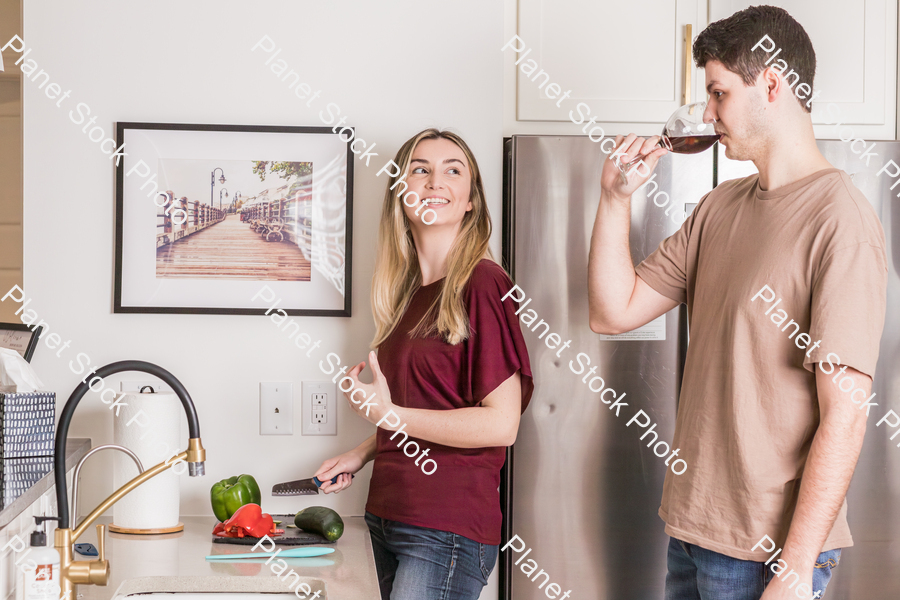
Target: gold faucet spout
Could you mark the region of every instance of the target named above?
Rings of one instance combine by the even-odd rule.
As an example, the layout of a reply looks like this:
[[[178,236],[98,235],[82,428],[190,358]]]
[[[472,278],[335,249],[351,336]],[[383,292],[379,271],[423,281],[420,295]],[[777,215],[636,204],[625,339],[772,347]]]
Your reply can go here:
[[[82,584],[107,585],[109,573],[109,564],[105,557],[105,526],[98,526],[98,547],[102,550],[98,561],[74,561],[72,546],[101,515],[124,496],[151,478],[170,468],[179,461],[186,461],[190,464],[198,463],[202,464],[205,459],[205,451],[199,438],[190,438],[188,450],[148,469],[131,480],[113,493],[88,514],[75,529],[56,529],[53,546],[60,552],[60,568],[61,574],[60,585],[64,600],[74,600],[75,585]]]
[[[205,467],[206,453],[199,438],[190,438],[187,453],[187,460],[190,476],[201,476],[205,474]]]
[[[69,427],[78,404],[90,389],[93,381],[89,385],[84,379],[72,392],[60,414],[56,430],[54,454],[54,475],[56,487],[57,508],[60,522],[55,534],[54,545],[60,554],[60,574],[61,600],[76,600],[77,584],[107,585],[109,566],[105,556],[96,561],[74,561],[72,545],[100,515],[126,494],[152,477],[169,468],[177,461],[187,460],[187,470],[190,476],[203,476],[205,469],[205,452],[200,441],[199,420],[195,406],[183,384],[168,371],[152,363],[136,360],[122,360],[105,365],[94,371],[96,379],[102,380],[111,375],[126,371],[138,371],[157,377],[170,387],[180,400],[187,419],[189,443],[187,450],[140,474],[111,495],[98,506],[77,526],[68,509],[66,466],[66,443]]]

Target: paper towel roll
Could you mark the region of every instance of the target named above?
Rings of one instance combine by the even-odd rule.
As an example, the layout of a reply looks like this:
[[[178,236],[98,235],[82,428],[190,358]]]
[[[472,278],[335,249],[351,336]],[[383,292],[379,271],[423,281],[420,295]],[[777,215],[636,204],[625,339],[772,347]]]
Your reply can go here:
[[[174,393],[119,394],[119,415],[114,418],[114,443],[128,448],[137,454],[145,470],[168,459],[184,450],[185,441],[180,434],[180,426],[183,412],[180,401]],[[186,471],[185,465],[179,463],[142,484],[118,501],[113,508],[113,524],[121,528],[138,529],[161,529],[175,527],[179,522],[179,502],[180,498],[179,473]],[[114,484],[117,489],[135,477],[138,472],[133,460],[123,453],[116,453],[114,471]]]

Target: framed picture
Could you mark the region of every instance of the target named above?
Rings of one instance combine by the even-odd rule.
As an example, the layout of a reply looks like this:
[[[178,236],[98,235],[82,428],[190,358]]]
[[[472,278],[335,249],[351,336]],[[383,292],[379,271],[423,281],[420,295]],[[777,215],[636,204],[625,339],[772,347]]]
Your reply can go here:
[[[142,123],[117,123],[117,145],[122,158],[117,160],[115,290],[114,313],[265,314],[277,300],[277,309],[289,315],[351,316],[351,224],[353,155],[349,143],[326,127],[256,126]]]
[[[0,347],[10,349],[17,352],[28,362],[30,362],[44,326],[39,326],[32,330],[28,325],[20,323],[0,323]]]

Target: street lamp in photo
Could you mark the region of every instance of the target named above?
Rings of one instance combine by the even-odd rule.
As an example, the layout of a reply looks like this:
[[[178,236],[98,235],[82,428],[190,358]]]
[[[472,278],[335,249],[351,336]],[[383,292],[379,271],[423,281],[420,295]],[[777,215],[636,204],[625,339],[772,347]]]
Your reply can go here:
[[[222,194],[224,193],[226,200],[228,197],[228,192],[227,188],[222,188],[221,190],[220,188],[219,204],[219,208],[221,211],[222,203]]]
[[[242,192],[238,189],[234,195],[233,195],[231,204],[234,206],[234,212],[236,212],[237,208],[237,203],[240,199],[242,196]]]
[[[216,167],[211,173],[211,179],[210,206],[214,206],[214,189],[216,180],[215,175],[216,170],[221,171],[221,174],[219,180],[220,184],[224,184],[226,180],[224,176],[224,171],[221,167]]]

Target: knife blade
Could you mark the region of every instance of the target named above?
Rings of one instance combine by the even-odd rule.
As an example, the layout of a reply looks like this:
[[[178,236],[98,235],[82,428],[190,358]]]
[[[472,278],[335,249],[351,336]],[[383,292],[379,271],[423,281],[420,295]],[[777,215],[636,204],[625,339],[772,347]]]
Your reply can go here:
[[[272,491],[272,496],[316,495],[324,482],[320,481],[317,477],[306,479],[302,479],[289,482],[280,483],[273,486]],[[338,475],[330,480],[332,484],[336,483]]]

